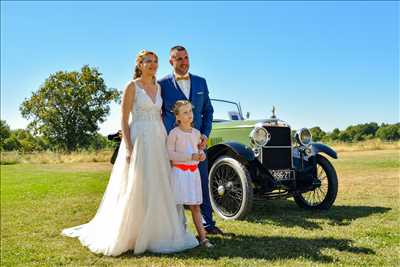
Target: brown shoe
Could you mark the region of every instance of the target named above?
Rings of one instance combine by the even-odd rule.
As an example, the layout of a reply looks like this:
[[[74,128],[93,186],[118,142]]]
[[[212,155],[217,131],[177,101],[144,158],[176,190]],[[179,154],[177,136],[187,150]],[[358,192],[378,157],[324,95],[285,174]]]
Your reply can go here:
[[[221,229],[220,229],[216,226],[214,226],[214,227],[210,229],[206,229],[207,236],[208,235],[224,235],[224,234]]]

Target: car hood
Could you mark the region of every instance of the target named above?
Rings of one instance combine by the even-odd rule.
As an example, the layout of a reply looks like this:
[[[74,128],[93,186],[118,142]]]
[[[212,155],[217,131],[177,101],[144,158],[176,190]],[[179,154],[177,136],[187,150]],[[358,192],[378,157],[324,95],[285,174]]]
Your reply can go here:
[[[254,125],[261,122],[261,123],[265,122],[265,118],[264,120],[249,120],[231,121],[227,121],[215,123],[213,123],[213,129],[218,129],[237,128],[250,128],[254,127]]]

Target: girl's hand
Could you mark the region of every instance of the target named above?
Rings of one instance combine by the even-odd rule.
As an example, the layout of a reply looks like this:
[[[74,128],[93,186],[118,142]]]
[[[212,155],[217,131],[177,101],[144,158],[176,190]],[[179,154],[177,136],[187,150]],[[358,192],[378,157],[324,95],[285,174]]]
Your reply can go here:
[[[204,161],[206,158],[206,156],[204,152],[202,151],[199,153],[193,153],[192,156],[192,160],[197,161]]]
[[[192,160],[196,161],[200,161],[200,154],[198,153],[193,153],[192,156]]]

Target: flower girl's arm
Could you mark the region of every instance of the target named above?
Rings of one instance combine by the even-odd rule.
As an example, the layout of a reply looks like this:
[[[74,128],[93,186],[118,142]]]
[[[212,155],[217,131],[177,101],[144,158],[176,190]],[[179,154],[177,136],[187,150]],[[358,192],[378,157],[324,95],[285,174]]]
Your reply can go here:
[[[169,159],[173,161],[180,161],[182,162],[187,161],[191,161],[192,159],[192,154],[179,152],[176,151],[176,144],[177,136],[174,131],[171,131],[167,138],[167,146]]]
[[[122,136],[126,146],[126,149],[131,153],[133,149],[133,145],[130,137],[129,118],[130,112],[132,108],[134,100],[135,92],[135,85],[133,81],[131,81],[126,85],[123,96],[122,101],[122,113],[121,120]]]

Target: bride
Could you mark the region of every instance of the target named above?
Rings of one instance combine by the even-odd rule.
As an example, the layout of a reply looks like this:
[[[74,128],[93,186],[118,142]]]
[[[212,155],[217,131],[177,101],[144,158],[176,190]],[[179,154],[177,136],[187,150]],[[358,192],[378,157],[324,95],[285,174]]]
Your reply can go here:
[[[63,230],[62,235],[79,238],[82,244],[87,247],[93,252],[111,256],[116,256],[133,249],[136,255],[147,251],[159,253],[166,253],[177,252],[195,247],[199,244],[194,236],[186,231],[178,216],[177,210],[169,182],[170,168],[166,147],[166,131],[161,119],[161,110],[162,102],[159,85],[156,81],[155,76],[158,66],[158,57],[154,52],[143,50],[137,55],[134,79],[128,83],[125,89],[122,101],[122,127],[123,137],[115,163],[104,195],[96,214],[92,220],[86,224]],[[129,115],[132,119],[129,124]]]

